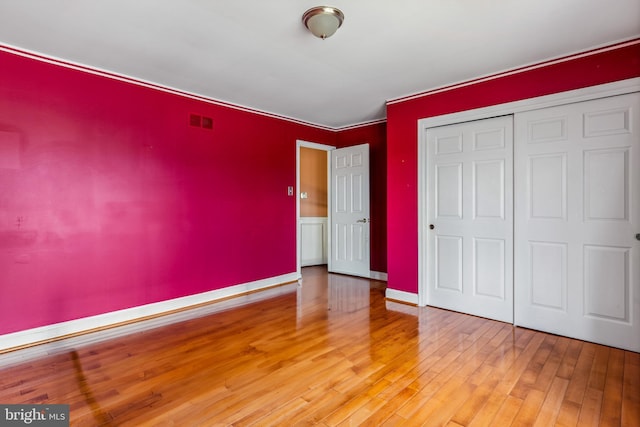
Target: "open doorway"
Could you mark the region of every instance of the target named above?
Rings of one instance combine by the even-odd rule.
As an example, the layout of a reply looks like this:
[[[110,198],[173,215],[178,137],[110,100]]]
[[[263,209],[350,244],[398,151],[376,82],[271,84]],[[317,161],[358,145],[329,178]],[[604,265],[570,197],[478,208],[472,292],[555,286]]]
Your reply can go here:
[[[297,272],[299,279],[301,275],[301,267],[306,266],[327,264],[329,255],[328,235],[329,225],[329,217],[328,204],[329,198],[328,153],[336,147],[304,141],[297,141],[296,156],[296,199]]]

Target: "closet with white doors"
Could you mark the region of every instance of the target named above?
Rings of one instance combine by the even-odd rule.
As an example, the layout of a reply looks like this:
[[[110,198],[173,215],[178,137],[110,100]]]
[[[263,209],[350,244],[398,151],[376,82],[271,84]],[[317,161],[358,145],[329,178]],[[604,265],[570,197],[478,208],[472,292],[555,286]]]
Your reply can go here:
[[[640,352],[640,171],[640,92],[626,94],[518,112],[504,116],[426,128],[421,142],[423,177],[421,200],[422,256],[427,304],[512,323],[516,325]]]

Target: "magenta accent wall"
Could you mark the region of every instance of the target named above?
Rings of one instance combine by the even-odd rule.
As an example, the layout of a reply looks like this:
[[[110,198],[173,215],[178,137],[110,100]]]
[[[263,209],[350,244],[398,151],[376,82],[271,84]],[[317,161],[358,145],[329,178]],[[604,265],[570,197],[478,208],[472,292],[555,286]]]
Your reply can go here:
[[[414,293],[418,293],[418,196],[417,192],[418,172],[417,145],[418,138],[417,131],[419,119],[494,105],[632,78],[640,76],[640,43],[621,45],[617,48],[557,63],[550,63],[541,67],[446,91],[430,94],[403,102],[388,104],[387,109],[387,182],[388,288]]]
[[[336,132],[208,103],[0,51],[0,334],[4,334],[295,272],[295,198],[287,196],[287,186],[295,185],[296,139],[336,145]],[[212,117],[213,130],[189,126],[190,113]]]

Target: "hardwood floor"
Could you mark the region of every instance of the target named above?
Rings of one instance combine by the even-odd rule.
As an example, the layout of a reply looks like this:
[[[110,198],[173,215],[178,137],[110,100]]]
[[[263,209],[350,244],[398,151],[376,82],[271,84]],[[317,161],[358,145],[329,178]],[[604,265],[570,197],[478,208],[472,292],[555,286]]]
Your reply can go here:
[[[70,403],[72,426],[124,426],[305,425],[338,426],[360,425],[383,426],[407,425],[448,426],[640,426],[640,354],[520,328],[511,325],[434,308],[417,308],[384,300],[384,283],[326,273],[323,267],[304,268],[302,285],[287,293],[206,316],[64,351],[0,370],[0,403]]]

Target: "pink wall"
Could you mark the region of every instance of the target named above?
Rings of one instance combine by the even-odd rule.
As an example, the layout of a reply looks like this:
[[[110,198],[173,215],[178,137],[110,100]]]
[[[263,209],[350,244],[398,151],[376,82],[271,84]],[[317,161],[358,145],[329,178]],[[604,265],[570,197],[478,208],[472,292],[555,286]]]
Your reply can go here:
[[[216,289],[295,271],[295,198],[287,196],[287,185],[295,185],[296,139],[335,145],[337,136],[335,132],[208,103],[27,58],[0,51],[0,334],[21,330]],[[188,126],[190,112],[214,118],[212,131]]]
[[[388,288],[416,293],[418,289],[418,216],[417,179],[418,175],[417,144],[417,123],[419,119],[509,102],[631,78],[640,76],[640,44],[635,43],[610,50],[568,60],[478,83],[424,96],[398,103],[392,103],[387,106],[387,148],[388,223],[387,227],[388,241]]]
[[[371,254],[370,267],[372,271],[387,272],[387,212],[386,173],[387,151],[386,140],[386,123],[378,123],[346,130],[339,132],[336,144],[338,148],[365,143],[370,144],[370,175],[371,243]]]

